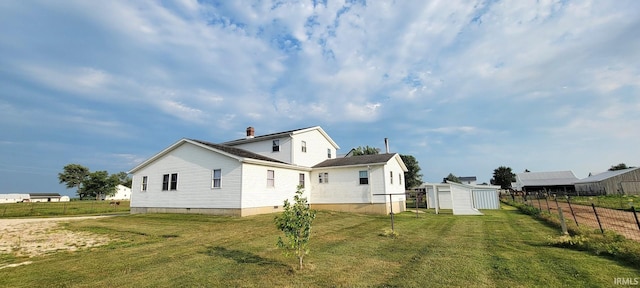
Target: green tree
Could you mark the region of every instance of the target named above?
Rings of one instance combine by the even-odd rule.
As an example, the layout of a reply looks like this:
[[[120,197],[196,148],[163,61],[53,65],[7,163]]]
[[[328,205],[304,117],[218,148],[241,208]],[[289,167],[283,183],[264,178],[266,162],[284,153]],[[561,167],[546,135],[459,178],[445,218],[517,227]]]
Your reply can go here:
[[[511,183],[516,181],[515,177],[517,176],[513,173],[511,167],[501,166],[495,169],[494,170],[493,177],[490,181],[492,185],[500,185],[502,189],[507,189],[511,187]]]
[[[117,185],[121,183],[117,174],[109,175],[108,171],[96,171],[88,174],[87,178],[83,180],[82,187],[78,190],[82,192],[82,195],[94,197],[98,200],[103,196],[112,196],[116,193]]]
[[[401,158],[408,170],[408,171],[404,173],[405,179],[405,190],[406,190],[420,186],[423,183],[422,178],[423,175],[419,173],[421,169],[419,163],[414,156],[410,155],[400,155]]]
[[[379,154],[380,149],[374,147],[366,146],[364,147],[360,146],[358,147],[353,149],[352,155],[354,156],[363,155],[372,155]]]
[[[447,177],[443,178],[443,183],[450,182],[461,183],[460,179],[455,175],[451,173],[449,173],[449,175]]]
[[[623,169],[634,168],[632,167],[628,167],[625,163],[621,163],[610,167],[608,170],[610,171],[625,170]]]
[[[284,202],[284,213],[275,217],[276,228],[284,232],[286,239],[286,244],[282,237],[278,238],[277,246],[286,251],[293,250],[294,254],[298,257],[299,263],[299,268],[303,270],[303,257],[309,253],[308,246],[311,234],[312,223],[316,216],[316,212],[310,208],[306,197],[302,197],[303,193],[303,186],[298,186],[293,204],[289,203],[288,198]]]
[[[118,178],[119,184],[125,186],[129,188],[131,188],[132,184],[132,178],[125,172],[119,172],[115,174],[111,174]]]
[[[82,199],[84,195],[81,192],[82,185],[85,180],[88,176],[90,172],[88,168],[78,164],[69,164],[63,167],[63,172],[58,174],[59,184],[66,183],[66,188],[68,189],[76,187],[78,196]]]

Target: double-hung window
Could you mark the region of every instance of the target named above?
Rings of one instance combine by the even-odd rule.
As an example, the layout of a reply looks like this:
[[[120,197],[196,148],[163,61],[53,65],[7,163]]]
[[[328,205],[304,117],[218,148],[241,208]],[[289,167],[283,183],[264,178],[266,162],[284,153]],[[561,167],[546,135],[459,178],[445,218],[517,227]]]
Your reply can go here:
[[[363,171],[359,171],[359,183],[362,185],[367,185],[369,181],[368,176],[368,171],[364,170]]]
[[[393,173],[394,172],[390,171],[390,184],[393,184]]]
[[[275,181],[275,174],[274,170],[267,170],[267,187],[274,187]]]
[[[319,183],[329,183],[329,178],[328,173],[319,173]]]
[[[170,174],[164,174],[163,177],[162,191],[174,190],[177,190],[178,175],[177,173],[174,173]]]
[[[142,178],[141,191],[147,191],[148,177],[149,176],[143,176]]]
[[[331,158],[332,156],[332,152],[330,148],[328,148],[327,151],[327,158]]]
[[[399,175],[399,184],[402,185],[402,173],[397,174]]]
[[[278,152],[280,151],[280,147],[279,140],[278,141],[277,139],[272,141],[272,152]]]
[[[212,173],[212,188],[221,188],[221,169],[214,169]]]
[[[301,151],[305,153],[307,152],[307,146],[306,141],[302,141],[301,144]]]
[[[305,175],[304,173],[300,173],[299,176],[299,186],[303,188],[305,187]]]

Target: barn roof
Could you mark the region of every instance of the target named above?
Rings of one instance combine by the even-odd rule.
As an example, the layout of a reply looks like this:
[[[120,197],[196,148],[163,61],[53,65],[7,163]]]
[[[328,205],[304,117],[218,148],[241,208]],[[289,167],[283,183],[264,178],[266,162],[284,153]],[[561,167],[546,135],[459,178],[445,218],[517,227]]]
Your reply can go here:
[[[623,170],[608,171],[604,172],[576,181],[575,183],[589,183],[598,182],[617,176],[639,169],[640,169],[640,167],[634,167],[636,168],[621,169]]]
[[[554,171],[552,172],[530,172],[520,173],[516,175],[518,179],[522,184],[522,186],[550,186],[569,185],[573,185],[578,179],[573,173],[572,171]]]
[[[35,198],[44,197],[60,197],[62,196],[58,193],[29,193],[30,197],[32,198],[37,197]]]

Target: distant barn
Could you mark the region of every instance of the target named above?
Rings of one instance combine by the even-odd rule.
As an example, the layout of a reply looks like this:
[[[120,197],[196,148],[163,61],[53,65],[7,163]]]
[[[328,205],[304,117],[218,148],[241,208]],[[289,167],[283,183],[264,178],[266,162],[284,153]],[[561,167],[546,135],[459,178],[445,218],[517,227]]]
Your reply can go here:
[[[556,193],[561,195],[572,194],[575,192],[574,183],[579,180],[573,173],[572,171],[555,171],[551,172],[527,172],[516,174],[516,181],[511,185],[516,191],[533,192]]]
[[[620,170],[603,172],[575,182],[575,188],[577,193],[581,195],[640,195],[640,167],[639,167]]]

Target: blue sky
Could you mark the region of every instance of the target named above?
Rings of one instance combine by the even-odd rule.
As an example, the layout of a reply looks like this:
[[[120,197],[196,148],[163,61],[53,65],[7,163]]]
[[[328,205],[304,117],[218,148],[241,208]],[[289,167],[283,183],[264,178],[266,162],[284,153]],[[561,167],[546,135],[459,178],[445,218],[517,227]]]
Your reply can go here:
[[[365,145],[383,148],[385,138],[389,138],[391,151],[417,157],[426,181],[439,181],[448,174],[478,177],[478,182],[489,182],[494,169],[504,164],[517,172],[571,170],[580,178],[622,162],[632,166],[640,166],[640,37],[640,1],[632,1],[218,1],[68,1],[0,1],[0,193],[23,192],[57,192],[74,195],[56,180],[64,165],[77,162],[93,170],[126,171],[183,137],[222,142],[243,137],[247,126],[255,127],[257,135],[319,125],[341,146],[340,153]]]

